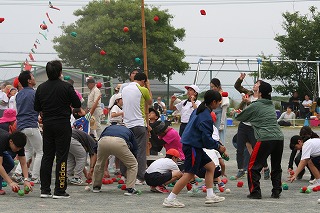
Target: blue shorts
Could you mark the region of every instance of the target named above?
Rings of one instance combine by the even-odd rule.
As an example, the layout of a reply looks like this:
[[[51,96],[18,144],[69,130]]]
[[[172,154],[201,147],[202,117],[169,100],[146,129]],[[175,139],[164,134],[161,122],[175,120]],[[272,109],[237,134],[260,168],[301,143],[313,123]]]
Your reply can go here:
[[[320,156],[316,156],[318,157],[311,157],[311,159],[316,168],[320,171]]]
[[[195,174],[203,167],[207,164],[213,161],[212,160],[207,154],[206,154],[202,148],[198,148],[183,144],[183,147],[182,147],[185,157],[184,168],[185,166],[184,171],[186,173],[190,173]]]

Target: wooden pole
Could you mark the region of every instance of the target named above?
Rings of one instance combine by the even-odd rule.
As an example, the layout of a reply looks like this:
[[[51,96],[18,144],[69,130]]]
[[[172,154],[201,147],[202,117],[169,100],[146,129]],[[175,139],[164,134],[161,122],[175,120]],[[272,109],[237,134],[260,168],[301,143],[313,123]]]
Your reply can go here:
[[[141,0],[141,15],[142,27],[142,31],[143,47],[143,59],[144,69],[144,73],[148,76],[147,58],[147,49],[146,34],[145,17],[144,4],[144,0]]]

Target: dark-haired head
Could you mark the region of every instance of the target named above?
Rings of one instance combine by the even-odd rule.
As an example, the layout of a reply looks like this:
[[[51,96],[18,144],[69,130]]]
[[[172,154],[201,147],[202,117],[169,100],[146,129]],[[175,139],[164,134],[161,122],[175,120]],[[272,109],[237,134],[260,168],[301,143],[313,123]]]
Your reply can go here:
[[[295,147],[298,143],[299,145],[299,141],[303,141],[302,137],[298,135],[293,135],[295,136],[292,136],[290,140],[290,144],[289,146],[291,150],[295,150],[296,149]]]
[[[46,68],[46,72],[49,80],[55,80],[59,79],[62,73],[62,63],[60,61],[56,60],[52,61],[51,61],[47,63]]]
[[[22,86],[23,87],[28,87],[29,85],[29,81],[27,80],[31,80],[31,72],[29,71],[24,71],[20,73],[18,79]]]
[[[211,89],[213,90],[220,91],[221,89],[221,83],[219,79],[217,78],[213,78],[212,80],[211,78],[210,85]]]
[[[261,98],[271,100],[271,98],[272,86],[268,83],[261,80],[262,81],[260,81],[259,92],[261,96]]]
[[[303,126],[300,130],[300,131],[299,135],[303,138],[318,138],[320,137],[316,134],[318,133],[313,132],[311,128],[308,126]]]
[[[9,136],[9,140],[11,140],[14,145],[18,148],[20,149],[24,147],[26,145],[27,139],[25,134],[19,131],[17,131],[13,133]]]
[[[217,91],[213,90],[207,90],[204,96],[204,100],[199,106],[196,113],[197,115],[205,110],[205,108],[209,108],[210,110],[214,109],[218,107],[222,99],[222,98],[221,94]]]

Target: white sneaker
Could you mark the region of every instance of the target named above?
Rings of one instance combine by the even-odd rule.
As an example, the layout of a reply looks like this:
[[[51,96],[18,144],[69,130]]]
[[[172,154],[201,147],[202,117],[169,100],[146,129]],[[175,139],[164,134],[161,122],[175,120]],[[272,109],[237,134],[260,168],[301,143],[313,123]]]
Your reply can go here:
[[[316,181],[316,179],[312,179],[314,180],[309,180],[310,185],[311,184],[314,184]]]
[[[314,184],[309,185],[307,188],[312,190],[314,187],[320,186],[320,182],[317,181],[317,179],[314,183]]]
[[[40,198],[52,198],[53,196],[51,193],[47,194],[42,193],[44,194],[42,194],[41,192]]]
[[[168,207],[178,208],[182,208],[186,206],[185,205],[177,200],[178,199],[175,199],[171,201],[170,201],[166,198],[165,197],[163,204],[163,206]]]
[[[206,204],[218,203],[221,202],[225,200],[225,197],[221,197],[216,195],[212,197],[206,197],[205,205]]]
[[[140,181],[138,178],[135,183],[135,185],[146,185],[146,182],[144,181]]]

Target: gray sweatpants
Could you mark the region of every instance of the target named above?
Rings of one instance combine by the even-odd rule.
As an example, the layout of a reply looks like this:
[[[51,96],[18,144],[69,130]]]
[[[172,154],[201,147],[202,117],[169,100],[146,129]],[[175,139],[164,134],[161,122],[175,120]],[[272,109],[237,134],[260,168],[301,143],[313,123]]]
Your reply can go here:
[[[79,141],[73,138],[71,138],[70,150],[69,151],[67,163],[67,172],[68,178],[72,177],[72,175],[73,173],[75,178],[80,178],[82,175],[83,170],[85,166],[87,159],[87,154],[84,148]]]

